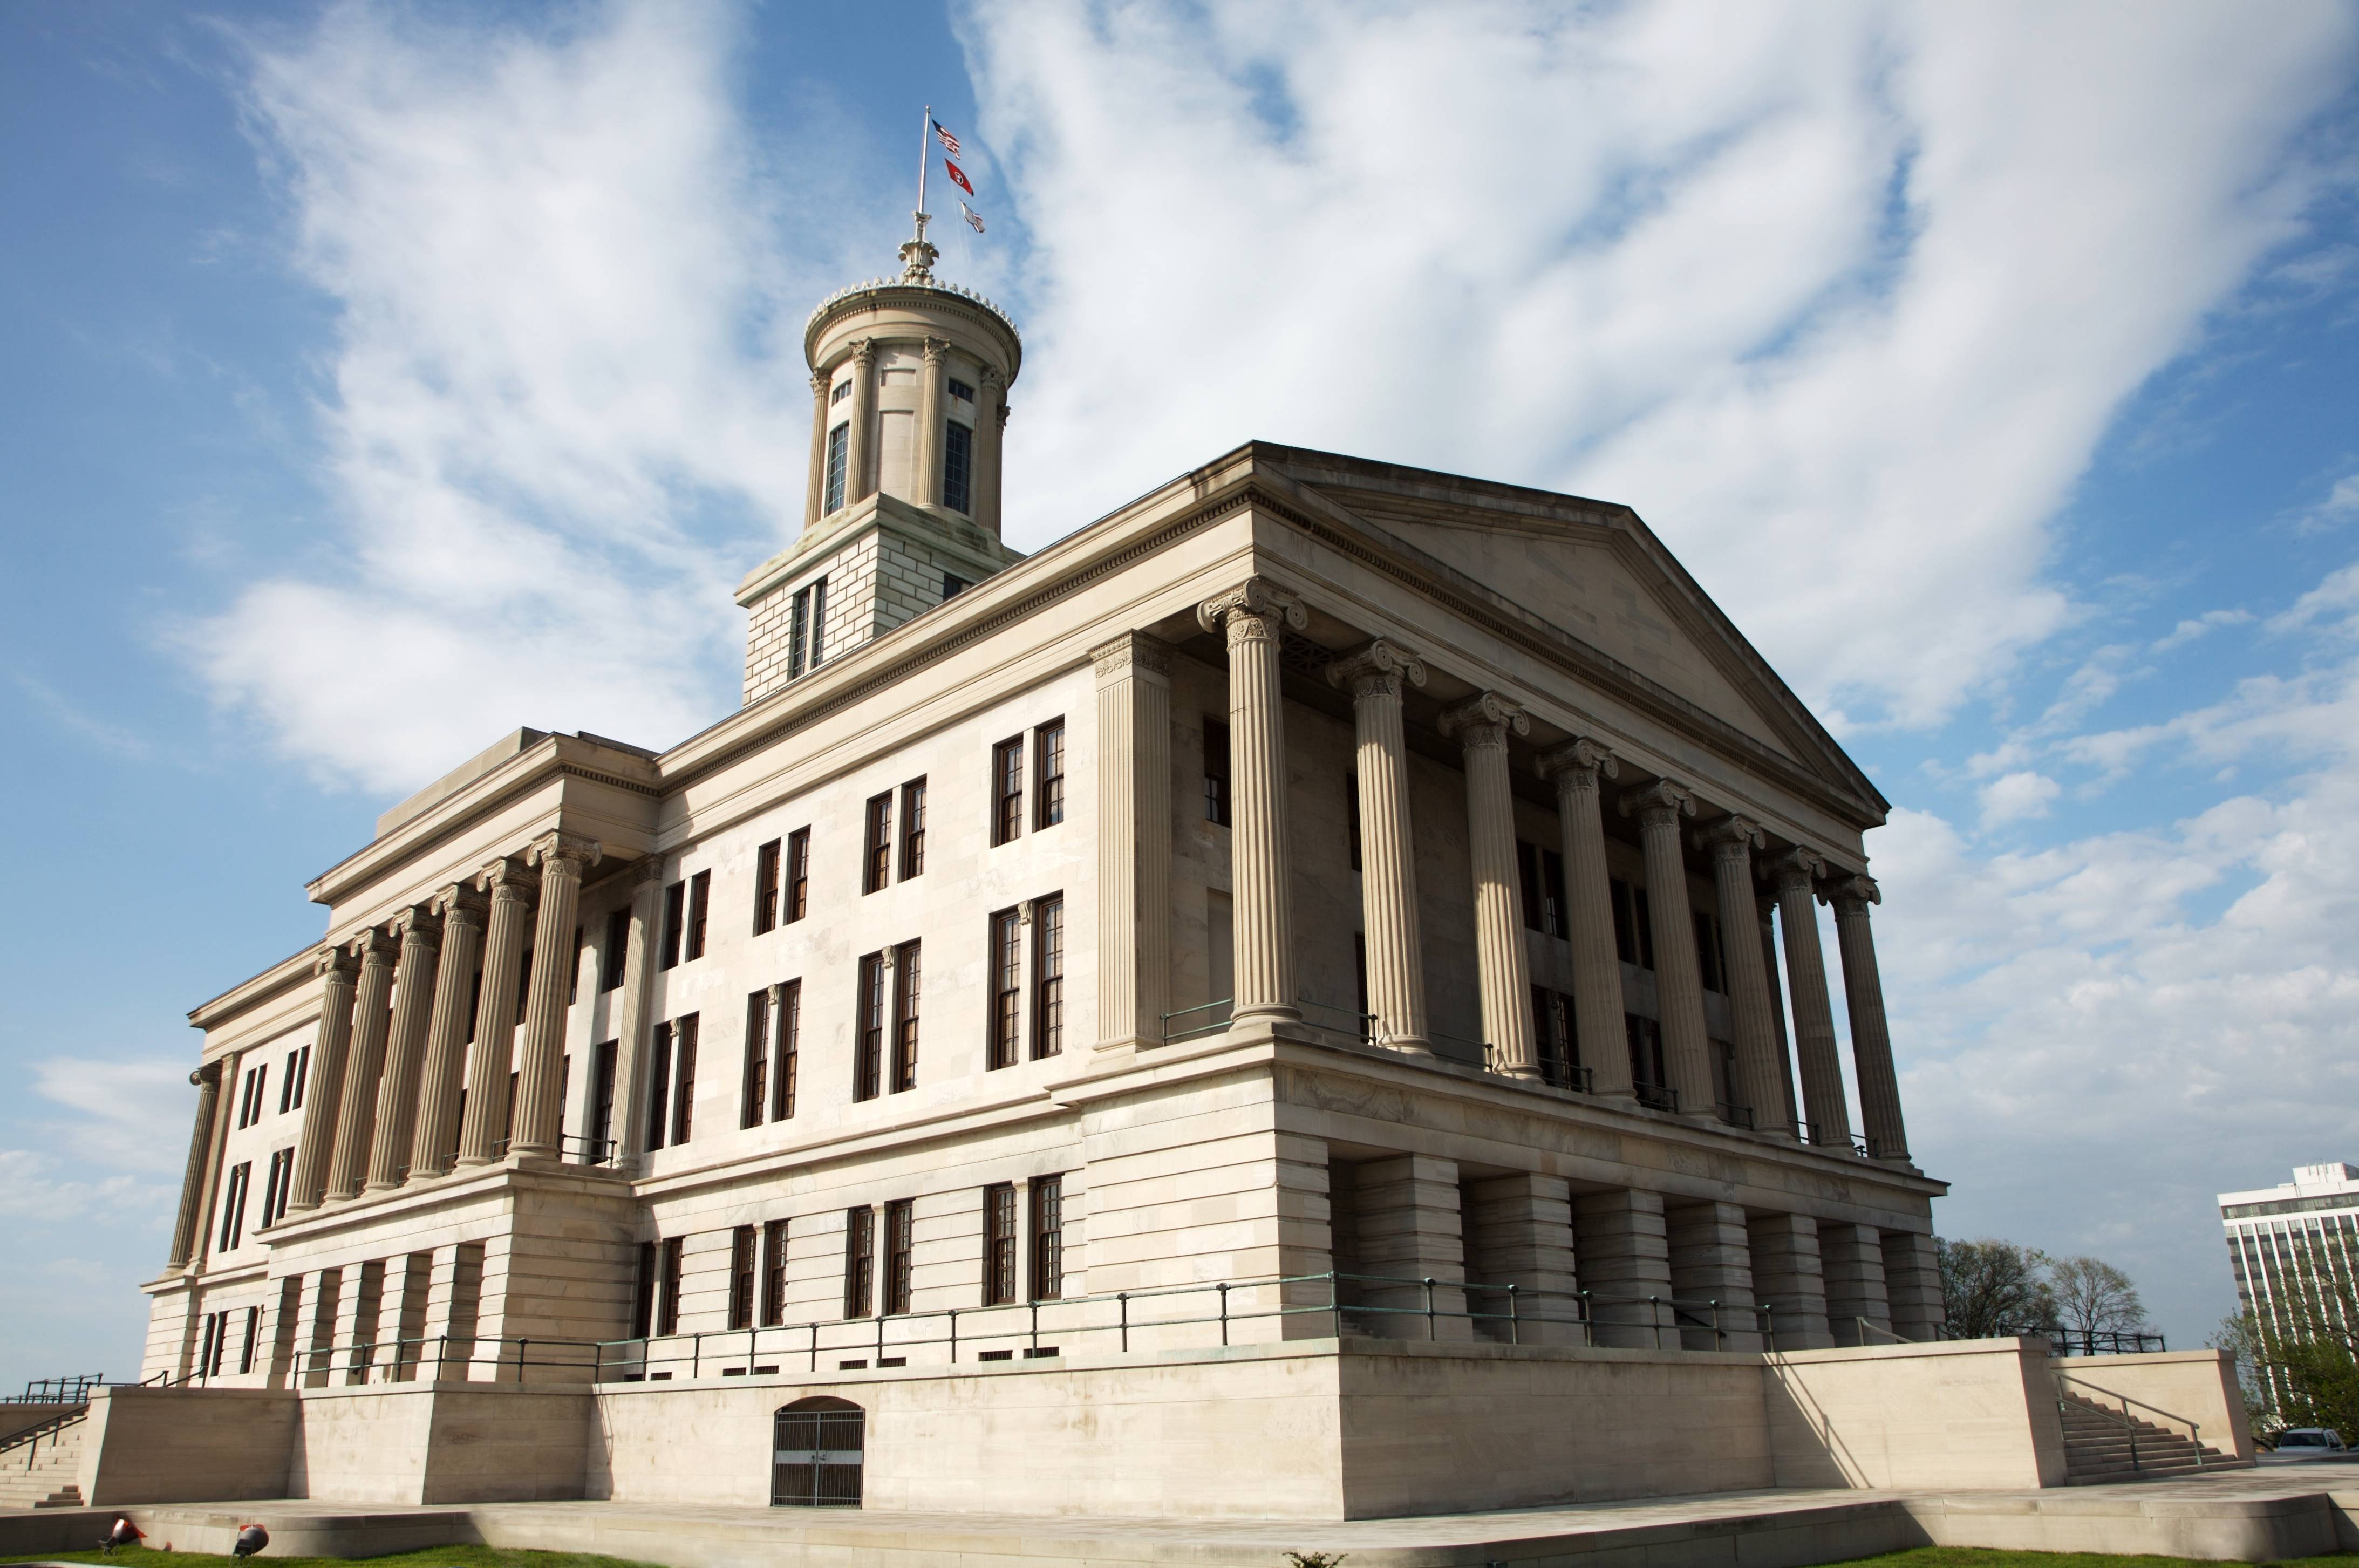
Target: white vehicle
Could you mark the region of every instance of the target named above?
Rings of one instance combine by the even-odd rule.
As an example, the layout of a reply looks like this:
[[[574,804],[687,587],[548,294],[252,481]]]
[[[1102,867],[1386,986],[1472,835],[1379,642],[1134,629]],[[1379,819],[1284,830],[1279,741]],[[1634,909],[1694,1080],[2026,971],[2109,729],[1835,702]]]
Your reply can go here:
[[[2343,1438],[2335,1429],[2313,1428],[2287,1429],[2277,1436],[2276,1452],[2260,1454],[2264,1462],[2285,1464],[2343,1457],[2349,1453]]]

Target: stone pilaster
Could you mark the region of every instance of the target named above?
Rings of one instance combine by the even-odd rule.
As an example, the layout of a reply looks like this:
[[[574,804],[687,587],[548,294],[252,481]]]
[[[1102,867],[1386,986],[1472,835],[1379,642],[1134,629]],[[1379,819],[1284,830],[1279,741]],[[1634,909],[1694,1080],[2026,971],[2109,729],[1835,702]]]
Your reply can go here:
[[[1527,1171],[1472,1182],[1473,1208],[1463,1217],[1473,1283],[1517,1287],[1510,1324],[1497,1323],[1495,1316],[1511,1312],[1502,1291],[1469,1292],[1471,1310],[1492,1316],[1481,1324],[1485,1337],[1528,1345],[1571,1345],[1583,1342],[1578,1319],[1572,1227],[1568,1182],[1563,1179]]]
[[[409,1176],[438,1176],[449,1171],[457,1148],[459,1107],[468,1032],[473,1021],[473,983],[488,911],[486,898],[471,885],[461,883],[444,887],[430,902],[431,912],[442,921],[442,941],[420,1082],[419,1104],[409,1156]]]
[[[1810,1142],[1838,1149],[1849,1148],[1850,1126],[1813,898],[1814,884],[1824,869],[1824,861],[1806,849],[1793,848],[1771,862],[1778,899]]]
[[[1752,1214],[1747,1223],[1756,1301],[1770,1309],[1766,1320],[1770,1342],[1767,1348],[1781,1352],[1830,1347],[1833,1343],[1828,1329],[1826,1291],[1817,1224],[1807,1215],[1787,1213]]]
[[[876,463],[876,408],[875,344],[864,338],[853,343],[852,358],[853,377],[847,447],[847,468],[844,497],[847,507],[873,493],[876,487],[873,472]]]
[[[1679,1301],[1682,1345],[1691,1350],[1758,1351],[1762,1346],[1755,1307],[1755,1283],[1745,1213],[1739,1204],[1707,1201],[1667,1209],[1666,1234],[1672,1289]]]
[[[325,1197],[332,1202],[356,1197],[364,1181],[375,1132],[375,1116],[386,1046],[397,945],[382,929],[373,928],[353,939],[350,948],[361,964],[352,1044],[339,1101],[336,1135]]]
[[[981,373],[974,436],[974,473],[972,518],[997,539],[1001,532],[1001,501],[1004,430],[1010,409],[1005,399],[1005,381],[1000,372],[986,366]]]
[[[1463,1240],[1457,1162],[1426,1155],[1405,1155],[1360,1164],[1354,1173],[1354,1217],[1361,1270],[1385,1282],[1362,1282],[1358,1290],[1363,1304],[1389,1310],[1367,1317],[1374,1332],[1386,1337],[1464,1341],[1473,1337],[1465,1313]],[[1428,1319],[1426,1279],[1434,1280],[1430,1297],[1433,1316]]]
[[[325,1192],[353,1024],[353,1003],[360,965],[356,956],[340,948],[322,948],[314,964],[322,983],[320,1019],[290,1186],[290,1210],[316,1209]]]
[[[1653,784],[1625,793],[1620,809],[1639,820],[1647,870],[1647,898],[1656,966],[1658,1002],[1667,1072],[1681,1114],[1701,1117],[1717,1114],[1693,923],[1681,845],[1680,818],[1695,814],[1694,795],[1672,780],[1661,778]]]
[[[617,1145],[615,1164],[620,1170],[632,1170],[647,1149],[646,1100],[648,1086],[646,1064],[652,1027],[650,1001],[655,975],[660,904],[666,860],[662,854],[649,853],[631,869],[632,889],[624,985],[614,1038],[618,1040],[614,1137]]]
[[[942,506],[943,450],[945,438],[944,387],[946,357],[950,345],[946,340],[928,336],[924,341],[913,467],[914,478],[912,500],[919,506],[936,509]]]
[[[440,980],[440,922],[425,910],[412,908],[391,922],[400,948],[388,1048],[380,1084],[365,1181],[368,1191],[388,1190],[399,1186],[414,1137],[426,1045]]]
[[[1909,1156],[1868,908],[1881,898],[1875,882],[1863,874],[1837,882],[1827,895],[1834,911],[1862,1116],[1871,1157],[1905,1163]]]
[[[1894,1333],[1906,1339],[1930,1342],[1947,1321],[1934,1239],[1929,1233],[1886,1231],[1882,1233],[1882,1253],[1886,1297]]]
[[[1480,999],[1485,1042],[1492,1048],[1494,1070],[1518,1078],[1536,1080],[1541,1075],[1532,1038],[1527,956],[1524,941],[1506,735],[1528,733],[1529,722],[1520,706],[1495,692],[1484,692],[1443,713],[1441,730],[1461,742],[1465,774]]]
[[[167,1268],[176,1270],[186,1267],[193,1254],[205,1198],[205,1178],[219,1108],[223,1067],[220,1062],[206,1064],[190,1074],[189,1082],[200,1091],[184,1172],[183,1183]]]
[[[1092,651],[1096,678],[1099,752],[1097,826],[1099,1051],[1159,1043],[1169,1002],[1170,888],[1172,838],[1169,751],[1170,689],[1168,648],[1151,637],[1134,632]]]
[[[805,528],[809,528],[821,518],[824,503],[824,476],[832,376],[825,373],[815,373],[810,379],[814,400],[808,464]]]
[[[1291,863],[1287,844],[1286,778],[1279,654],[1283,626],[1304,627],[1309,620],[1297,597],[1262,578],[1253,578],[1198,606],[1198,622],[1207,632],[1225,633],[1229,679],[1233,802],[1232,849],[1234,984],[1231,1030],[1300,1018],[1289,918]]]
[[[1593,741],[1581,738],[1541,757],[1538,771],[1555,783],[1566,866],[1568,914],[1574,975],[1573,1012],[1579,1060],[1589,1070],[1592,1090],[1600,1096],[1628,1099],[1636,1094],[1629,1062],[1620,964],[1614,929],[1609,872],[1603,842],[1601,779],[1618,776],[1619,763],[1608,750]]]
[[[1764,841],[1757,825],[1734,814],[1698,835],[1698,844],[1712,855],[1720,920],[1726,955],[1738,1082],[1732,1084],[1732,1097],[1748,1105],[1756,1130],[1790,1134],[1786,1096],[1780,1083],[1783,1063],[1762,949],[1752,934],[1757,921],[1751,855]]]
[[[1358,797],[1367,999],[1375,1042],[1410,1054],[1430,1056],[1422,952],[1419,939],[1402,697],[1404,681],[1422,688],[1428,673],[1419,658],[1380,638],[1328,667],[1328,680],[1353,695],[1356,736],[1355,783]]]
[[[1818,1230],[1830,1327],[1835,1343],[1843,1345],[1879,1343],[1875,1328],[1889,1329],[1891,1315],[1886,1290],[1881,1234],[1875,1226],[1845,1223],[1821,1222]],[[1861,1319],[1873,1325],[1863,1333]]]
[[[518,1098],[510,1152],[556,1158],[560,1150],[560,1102],[561,1098],[565,1035],[578,957],[574,935],[583,869],[600,859],[601,846],[593,840],[554,831],[535,840],[527,851],[527,863],[539,869],[540,882],[532,974],[518,1075]]]
[[[517,996],[522,973],[523,949],[537,877],[512,858],[504,858],[487,866],[475,880],[490,900],[482,987],[475,1016],[475,1033],[468,1065],[468,1083],[458,1158],[461,1165],[481,1165],[499,1158],[499,1143],[508,1120],[509,1076],[514,1057]]]
[[[1573,1226],[1582,1289],[1586,1295],[1594,1345],[1628,1347],[1677,1347],[1669,1301],[1672,1295],[1665,1207],[1661,1195],[1632,1189],[1581,1193],[1572,1199]]]

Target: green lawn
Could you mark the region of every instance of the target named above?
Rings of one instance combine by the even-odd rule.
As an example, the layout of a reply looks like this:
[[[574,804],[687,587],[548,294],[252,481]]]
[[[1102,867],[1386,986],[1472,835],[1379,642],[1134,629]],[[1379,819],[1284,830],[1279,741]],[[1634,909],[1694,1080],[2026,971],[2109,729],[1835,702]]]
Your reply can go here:
[[[2149,1555],[2114,1555],[2093,1553],[2058,1553],[1959,1547],[1915,1549],[1852,1561],[1832,1568],[2196,1568],[2197,1560]],[[2359,1568],[2359,1554],[2332,1554],[2298,1559],[2294,1563],[2271,1565],[2281,1568]]]
[[[290,1557],[267,1550],[255,1560],[257,1563],[299,1568],[366,1561],[375,1568],[650,1568],[646,1564],[593,1554],[499,1549],[473,1545],[456,1545],[359,1560],[341,1558]],[[122,1549],[108,1556],[94,1550],[0,1557],[0,1563],[60,1562],[114,1563],[126,1568],[189,1568],[195,1564],[232,1563],[230,1557],[182,1552],[168,1552],[142,1547]]]

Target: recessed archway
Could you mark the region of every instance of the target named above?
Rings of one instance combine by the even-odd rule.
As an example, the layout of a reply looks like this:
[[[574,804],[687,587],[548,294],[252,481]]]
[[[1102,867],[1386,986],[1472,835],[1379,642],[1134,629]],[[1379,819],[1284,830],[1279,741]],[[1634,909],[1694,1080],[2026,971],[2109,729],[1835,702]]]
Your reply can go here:
[[[774,1431],[771,1506],[856,1508],[861,1506],[864,1454],[864,1410],[854,1403],[831,1397],[813,1397],[793,1402],[777,1411]]]

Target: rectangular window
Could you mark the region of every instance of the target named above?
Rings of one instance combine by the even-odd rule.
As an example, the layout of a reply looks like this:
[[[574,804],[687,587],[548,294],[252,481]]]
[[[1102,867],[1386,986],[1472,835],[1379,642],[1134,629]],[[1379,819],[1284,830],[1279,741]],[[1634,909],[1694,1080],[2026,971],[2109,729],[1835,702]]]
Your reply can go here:
[[[849,427],[848,422],[835,425],[828,433],[826,445],[823,514],[831,514],[842,507],[845,495]],[[842,390],[848,392],[850,385],[843,383]]]
[[[1543,1081],[1552,1084],[1562,1084],[1565,1056],[1562,1024],[1564,1019],[1563,998],[1546,987],[1535,985],[1531,987],[1536,1048],[1542,1069]]]
[[[854,1100],[864,1101],[875,1098],[881,1091],[882,1070],[888,1010],[886,978],[890,966],[884,953],[864,955],[859,961],[856,999],[857,1004]]]
[[[675,1146],[686,1144],[690,1138],[697,1054],[699,1015],[691,1014],[676,1022],[674,1053],[676,1065],[671,1119],[671,1143]]]
[[[830,398],[831,406],[843,402],[850,397],[853,389],[853,380],[847,379],[832,387]]]
[[[824,645],[828,580],[822,577],[797,592],[790,602],[789,623],[788,673],[790,680],[819,668],[825,656]]]
[[[261,1224],[265,1228],[276,1223],[285,1213],[289,1200],[288,1186],[290,1181],[294,1150],[290,1148],[275,1151],[271,1155],[266,1179],[266,1192]]]
[[[894,1012],[895,1049],[892,1091],[899,1094],[916,1087],[919,1043],[919,1013],[920,995],[920,942],[911,942],[897,949],[897,960],[894,966],[895,981]]]
[[[1516,846],[1523,924],[1527,929],[1538,931],[1546,930],[1539,849],[1530,843],[1518,839]]]
[[[630,925],[630,910],[626,907],[608,913],[601,958],[600,991],[606,992],[622,987],[625,978]]]
[[[996,1183],[984,1188],[984,1305],[1005,1304],[1016,1301],[1016,1228],[1015,1191],[1012,1183]]]
[[[662,1242],[661,1295],[658,1312],[658,1333],[665,1336],[679,1333],[679,1302],[683,1269],[684,1237],[674,1236]]]
[[[805,919],[808,911],[810,831],[808,827],[790,833],[788,840],[784,921],[790,923]]]
[[[782,990],[776,1027],[775,1059],[773,1064],[770,1116],[773,1120],[789,1119],[795,1115],[799,1068],[799,1050],[800,1003],[800,984],[799,980],[787,983]]]
[[[241,1375],[252,1373],[255,1368],[259,1321],[259,1306],[249,1306],[246,1311],[238,1369]]]
[[[873,1297],[875,1258],[875,1210],[865,1205],[847,1210],[846,1236],[844,1318],[862,1318],[870,1314]]]
[[[685,943],[684,961],[701,959],[706,950],[710,898],[711,871],[698,872],[690,881]]]
[[[1029,1299],[1036,1301],[1054,1300],[1061,1298],[1062,1258],[1061,1175],[1036,1178],[1029,1183],[1030,1279]]]
[[[1231,824],[1231,760],[1230,730],[1226,723],[1206,717],[1203,725],[1203,787],[1205,821],[1225,826]]]
[[[1549,935],[1562,939],[1570,937],[1570,917],[1566,893],[1565,860],[1558,851],[1542,851],[1541,859],[1544,877],[1543,893],[1546,903],[1544,928]]]
[[[946,426],[941,504],[946,509],[963,514],[972,513],[973,431],[971,426],[952,421]]]
[[[1355,774],[1347,774],[1343,781],[1348,826],[1348,855],[1350,868],[1355,872],[1363,870],[1361,803],[1357,793]]]
[[[956,399],[970,402],[974,401],[974,389],[970,384],[956,378],[950,378],[947,382],[947,387],[950,396]]]
[[[927,822],[927,780],[921,778],[903,785],[901,791],[900,879],[907,879],[922,874],[925,862]]]
[[[613,1155],[614,1122],[619,1040],[608,1040],[593,1047],[591,1085],[590,1147],[584,1157],[592,1162],[600,1162]]]
[[[242,1239],[243,1224],[251,1172],[251,1161],[245,1161],[232,1168],[226,1184],[223,1204],[223,1217],[219,1249],[223,1252],[234,1249]]]
[[[1659,1027],[1656,1020],[1625,1012],[1625,1022],[1633,1081],[1642,1088],[1658,1090],[1666,1085],[1667,1080]]]
[[[1063,822],[1066,815],[1066,770],[1065,725],[1061,717],[1036,728],[1034,748],[1036,778],[1036,829],[1045,829]]]
[[[864,848],[863,894],[872,894],[890,883],[892,794],[889,790],[867,800],[865,810]]]
[[[1646,889],[1614,877],[1609,881],[1614,917],[1617,953],[1621,962],[1650,971],[1656,967],[1649,911]]]
[[[828,579],[821,576],[806,590],[810,601],[809,668],[816,671],[826,656],[827,615],[828,609]]]
[[[781,840],[772,840],[759,846],[757,851],[756,881],[754,909],[753,931],[756,935],[766,934],[778,925],[778,908]]]
[[[904,1199],[889,1202],[885,1207],[886,1267],[884,1310],[886,1315],[906,1314],[911,1310],[914,1239],[913,1200]]]
[[[1730,990],[1724,946],[1718,919],[1712,913],[1702,910],[1692,910],[1692,914],[1701,986],[1705,990],[1726,995]]]
[[[311,1046],[307,1044],[288,1055],[280,1106],[280,1114],[302,1107],[308,1078],[308,1070]]]
[[[780,1219],[765,1222],[763,1228],[763,1276],[761,1322],[764,1326],[778,1326],[784,1323],[788,1270],[787,1244],[788,1221]]]
[[[756,1229],[751,1225],[739,1225],[733,1230],[727,1327],[733,1331],[752,1328],[756,1261]]]
[[[633,1337],[644,1340],[651,1336],[654,1330],[656,1301],[658,1290],[660,1244],[653,1240],[639,1244],[639,1261],[633,1322]]]
[[[571,1007],[578,1001],[578,987],[584,946],[584,928],[578,923],[574,928],[572,943],[570,951],[573,961],[568,969],[568,985],[567,1006]]]
[[[748,994],[744,1050],[744,1065],[741,1093],[741,1129],[757,1127],[763,1122],[767,1106],[770,1017],[769,994],[766,987]]]
[[[995,846],[1010,842],[1020,834],[1023,819],[1023,738],[1019,735],[995,745],[993,753],[993,800],[992,843]]]
[[[990,916],[990,1031],[987,1054],[987,1069],[995,1070],[1013,1066],[1018,1059],[1018,1030],[1022,980],[1021,955],[1021,928],[1018,910],[1009,909]]]
[[[666,970],[675,967],[680,962],[686,919],[687,883],[681,880],[667,886],[664,895],[662,941],[659,967]]]
[[[649,1056],[648,1081],[648,1103],[646,1147],[651,1151],[662,1149],[666,1141],[671,1063],[672,1025],[658,1023],[654,1028]]]
[[[1061,1053],[1063,1017],[1063,901],[1060,894],[1037,900],[1034,907],[1032,1055],[1035,1060]]]
[[[946,601],[956,596],[962,592],[970,585],[967,581],[951,573],[945,572],[942,579],[942,598]]]
[[[267,1064],[247,1069],[241,1080],[235,1124],[236,1128],[242,1129],[253,1124],[259,1116],[262,1099],[262,1077]]]

